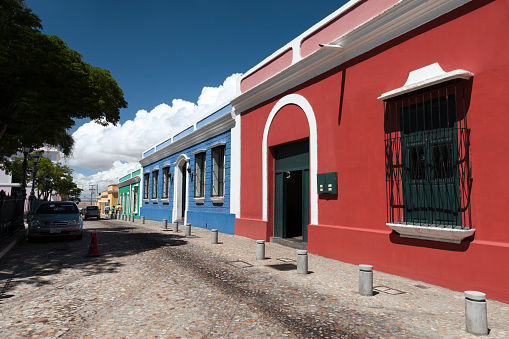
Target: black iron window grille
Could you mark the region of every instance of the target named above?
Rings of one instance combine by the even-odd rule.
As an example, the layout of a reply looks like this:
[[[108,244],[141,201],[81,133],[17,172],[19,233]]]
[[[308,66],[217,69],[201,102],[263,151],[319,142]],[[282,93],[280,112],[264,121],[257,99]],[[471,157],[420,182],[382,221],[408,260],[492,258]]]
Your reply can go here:
[[[148,199],[149,197],[149,173],[145,173],[147,174],[144,174],[144,190],[143,195],[144,199]]]
[[[169,191],[170,173],[170,168],[168,167],[164,167],[163,170],[162,175],[163,173],[163,192],[162,197],[163,199],[167,199],[169,196]]]
[[[225,146],[217,146],[212,149],[212,160],[213,164],[212,173],[212,197],[220,197],[224,196],[224,186],[225,152]]]
[[[158,177],[159,171],[157,170],[152,172],[152,199],[157,199],[158,195]]]
[[[469,157],[470,139],[470,131],[467,126],[465,88],[465,82],[460,80],[446,83],[398,97],[387,102],[385,106],[385,142],[387,217],[388,223],[394,223],[464,229],[472,227],[470,198],[471,184],[471,166]]]
[[[203,152],[195,155],[195,197],[197,198],[204,197],[205,195],[205,158],[206,154],[207,153]]]

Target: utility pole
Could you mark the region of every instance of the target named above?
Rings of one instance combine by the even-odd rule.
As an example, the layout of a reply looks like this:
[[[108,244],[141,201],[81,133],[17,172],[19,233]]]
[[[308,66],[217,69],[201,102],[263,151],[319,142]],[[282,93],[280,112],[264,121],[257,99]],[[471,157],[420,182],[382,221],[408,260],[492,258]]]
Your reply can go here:
[[[89,184],[89,189],[91,196],[90,201],[90,205],[92,205],[92,197],[95,191],[95,187],[96,189],[95,185],[91,184]]]

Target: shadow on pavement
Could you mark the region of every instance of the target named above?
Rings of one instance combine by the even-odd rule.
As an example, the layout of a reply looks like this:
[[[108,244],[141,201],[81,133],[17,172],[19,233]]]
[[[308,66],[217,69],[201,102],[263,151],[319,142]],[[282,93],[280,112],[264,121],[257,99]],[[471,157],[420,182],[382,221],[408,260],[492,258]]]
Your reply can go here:
[[[30,243],[23,241],[2,259],[0,270],[0,289],[3,295],[15,284],[27,283],[36,286],[51,284],[51,280],[47,276],[56,275],[67,269],[79,270],[83,276],[115,272],[124,265],[121,258],[167,246],[181,246],[187,243],[181,235],[153,233],[136,227],[99,227],[95,228],[93,224],[86,222],[82,241],[64,237],[40,239]],[[91,236],[94,230],[97,231],[98,248],[100,256],[95,257],[87,257],[91,240]]]

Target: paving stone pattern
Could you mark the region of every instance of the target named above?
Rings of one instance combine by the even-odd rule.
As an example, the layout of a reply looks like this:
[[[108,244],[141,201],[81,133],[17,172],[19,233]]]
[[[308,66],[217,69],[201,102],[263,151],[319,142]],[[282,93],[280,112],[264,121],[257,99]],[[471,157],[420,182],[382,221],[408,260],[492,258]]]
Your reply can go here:
[[[24,338],[47,337],[76,338],[319,338],[478,338],[465,331],[463,294],[423,283],[378,272],[373,273],[377,294],[371,298],[358,295],[358,266],[309,254],[309,275],[298,275],[296,268],[297,250],[272,243],[266,243],[266,260],[256,261],[256,240],[219,233],[219,244],[210,244],[210,230],[192,228],[192,237],[184,237],[183,229],[175,235],[171,230],[162,230],[162,223],[150,221],[145,223],[114,220],[86,221],[87,234],[82,241],[68,240],[54,240],[32,243],[22,242],[0,261],[0,338]],[[489,338],[509,338],[509,305],[488,300]],[[92,230],[96,230],[101,256],[86,257],[90,243]]]

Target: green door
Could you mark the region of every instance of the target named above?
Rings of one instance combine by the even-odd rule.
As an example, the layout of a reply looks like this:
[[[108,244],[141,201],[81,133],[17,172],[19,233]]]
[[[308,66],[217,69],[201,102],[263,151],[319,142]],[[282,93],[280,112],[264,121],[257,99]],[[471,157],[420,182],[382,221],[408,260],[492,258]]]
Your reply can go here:
[[[458,147],[456,120],[456,108],[454,96],[450,94],[449,98],[439,98],[403,108],[401,116],[401,150],[403,167],[402,178],[404,213],[404,222],[433,225],[461,225],[460,197],[459,190]]]
[[[275,152],[275,178],[274,217],[274,237],[302,239],[302,241],[307,242],[307,227],[309,223],[309,140],[305,140],[276,147]]]

